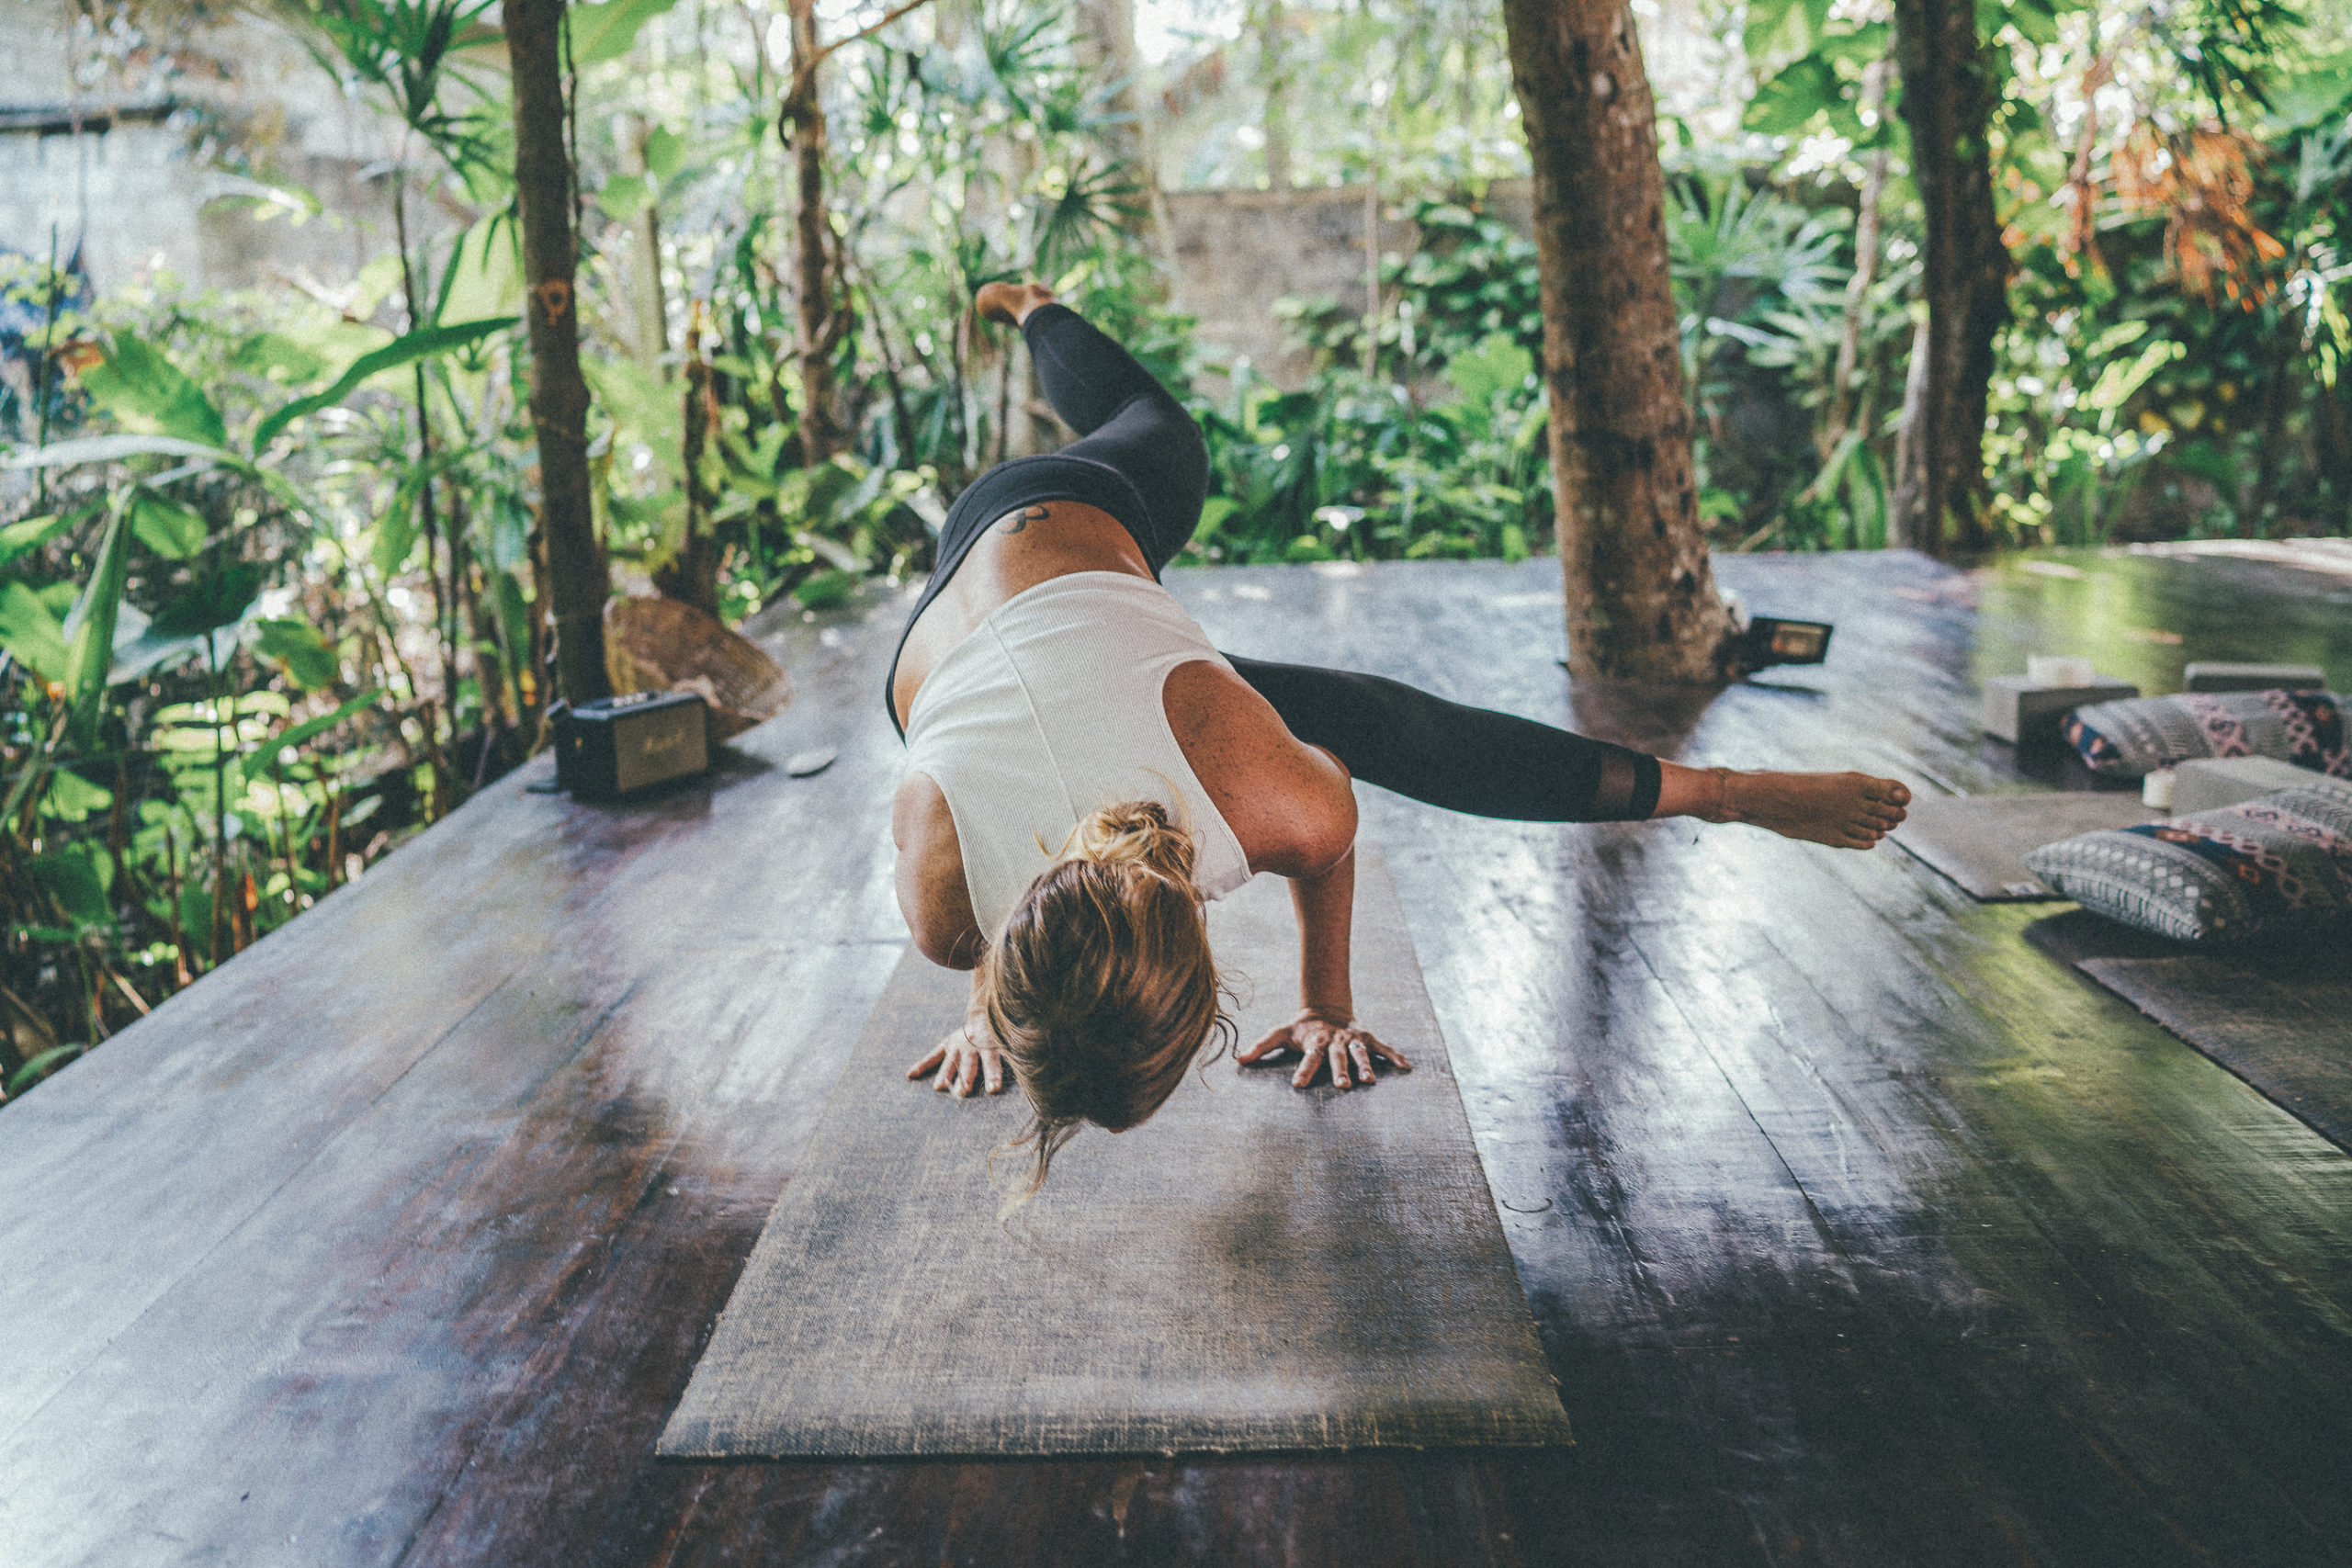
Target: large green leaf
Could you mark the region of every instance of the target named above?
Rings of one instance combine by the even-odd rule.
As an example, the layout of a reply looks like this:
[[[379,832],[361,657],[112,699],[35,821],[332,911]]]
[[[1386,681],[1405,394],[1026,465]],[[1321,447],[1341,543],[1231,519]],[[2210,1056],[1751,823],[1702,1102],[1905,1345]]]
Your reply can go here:
[[[128,491],[118,499],[96,558],[88,581],[68,622],[74,628],[69,645],[65,682],[73,713],[72,728],[78,742],[86,747],[95,738],[98,713],[112,661],[116,625],[127,575],[130,529]]]
[[[28,585],[19,581],[0,582],[0,647],[45,682],[63,682],[68,669],[68,648],[61,623]]]
[[[674,176],[683,164],[686,148],[685,139],[664,127],[656,127],[647,136],[643,149],[643,156],[648,171],[659,180],[667,181]]]
[[[218,410],[197,384],[154,347],[126,333],[118,337],[112,351],[101,365],[81,374],[80,383],[98,405],[135,432],[182,438],[219,447],[226,445],[226,431]]]
[[[256,647],[262,656],[277,661],[295,683],[305,690],[316,690],[333,683],[340,677],[340,665],[334,650],[313,626],[299,618],[277,618],[259,621]]]
[[[77,842],[53,852],[33,857],[28,864],[35,882],[49,894],[68,917],[80,925],[106,925],[113,919],[107,890],[112,878],[112,863],[91,844]]]
[[[261,568],[247,562],[232,562],[192,583],[154,615],[153,628],[166,637],[199,637],[237,623],[258,596],[265,577]]]
[[[71,771],[61,768],[50,773],[40,807],[42,816],[69,823],[80,823],[96,812],[107,809],[113,803],[112,791],[88,782]]]
[[[127,434],[79,438],[54,444],[11,456],[4,465],[11,468],[56,468],[118,461],[139,456],[164,456],[197,459],[209,459],[242,467],[242,458],[218,446],[170,435]]]
[[[82,513],[30,517],[0,528],[0,567],[4,567],[46,544],[87,513]]]
[[[1809,54],[1783,69],[1758,88],[1743,117],[1744,128],[1770,134],[1787,134],[1801,130],[1815,115],[1842,102],[1842,89],[1832,65],[1818,54]]]
[[[135,488],[130,507],[132,531],[141,542],[158,554],[174,560],[187,559],[202,548],[209,533],[209,525],[199,513],[145,487]]]
[[[1806,52],[1820,40],[1828,14],[1830,0],[1755,0],[1747,6],[1742,50],[1752,65],[1761,69],[1770,59]]]
[[[435,310],[435,321],[472,321],[516,313],[522,306],[524,287],[517,223],[502,210],[481,220],[458,237],[442,275],[441,295]]]
[[[617,221],[626,222],[634,220],[654,199],[650,183],[643,176],[622,175],[607,179],[596,196],[597,206],[609,217]]]
[[[268,742],[267,750],[274,773],[286,749],[298,749],[347,719],[371,707],[385,694],[383,688],[376,686],[346,702],[332,713],[305,721]]]
[[[568,20],[571,30],[571,56],[574,66],[583,67],[627,53],[645,23],[672,8],[677,0],[605,0],[601,4],[575,4],[570,7]]]
[[[413,511],[405,505],[388,512],[378,524],[369,558],[379,574],[389,580],[405,569],[419,535]]]
[[[422,328],[357,358],[333,385],[319,393],[287,403],[264,419],[254,434],[253,450],[257,456],[265,451],[272,440],[294,421],[337,404],[372,377],[429,356],[462,347],[514,325],[518,318],[510,315],[478,321]]]

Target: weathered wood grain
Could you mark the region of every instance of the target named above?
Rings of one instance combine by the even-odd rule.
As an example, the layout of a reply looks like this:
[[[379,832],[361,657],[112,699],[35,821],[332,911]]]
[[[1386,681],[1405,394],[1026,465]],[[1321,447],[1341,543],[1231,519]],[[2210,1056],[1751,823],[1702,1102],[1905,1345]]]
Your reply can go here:
[[[976,1464],[693,1464],[654,1461],[651,1446],[904,939],[888,884],[887,800],[897,753],[876,694],[896,615],[889,608],[788,627],[798,700],[709,788],[604,812],[503,787],[0,1115],[0,1561],[16,1564],[840,1564],[2336,1563],[2352,1529],[2352,1161],[2221,1068],[2021,939],[2034,910],[1979,905],[1894,850],[1848,855],[1689,823],[1560,829],[1453,818],[1364,790],[1364,828],[1385,850],[1509,1236],[1580,1443],[1561,1454]],[[1722,574],[1757,610],[1838,621],[1834,659],[1714,695],[1567,685],[1551,562],[1173,573],[1170,586],[1234,651],[1367,668],[1706,762],[1876,768],[1930,790],[2018,787],[2016,760],[1974,734],[1974,682],[2036,651],[2077,652],[2153,687],[2183,658],[2298,657],[2352,683],[2352,627],[2334,582],[2240,563],[2084,559],[2087,580],[1954,571],[1890,556],[1726,560]],[[776,763],[816,744],[842,750],[827,773],[792,781]]]

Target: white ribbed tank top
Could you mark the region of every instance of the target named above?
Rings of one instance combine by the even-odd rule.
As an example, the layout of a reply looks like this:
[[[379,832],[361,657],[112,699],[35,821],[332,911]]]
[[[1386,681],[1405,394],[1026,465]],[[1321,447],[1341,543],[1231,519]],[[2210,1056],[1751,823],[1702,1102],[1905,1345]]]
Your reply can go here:
[[[1008,599],[943,658],[927,677],[907,716],[907,771],[932,778],[944,794],[955,822],[975,917],[991,942],[1034,878],[1049,867],[1081,818],[1124,800],[1158,800],[1194,834],[1196,884],[1206,897],[1220,898],[1251,875],[1243,849],[1193,773],[1168,722],[1161,689],[1171,670],[1196,660],[1231,667],[1165,590],[1148,580],[1119,572],[1082,571],[1052,579]]]

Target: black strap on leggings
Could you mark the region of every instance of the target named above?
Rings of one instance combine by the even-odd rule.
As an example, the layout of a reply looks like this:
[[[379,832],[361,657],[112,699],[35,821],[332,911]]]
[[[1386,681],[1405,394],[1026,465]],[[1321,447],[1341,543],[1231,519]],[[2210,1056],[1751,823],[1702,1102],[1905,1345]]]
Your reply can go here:
[[[1482,817],[1532,821],[1645,820],[1657,807],[1662,770],[1657,758],[1515,716],[1453,703],[1385,677],[1227,656],[1237,672],[1268,700],[1297,739],[1329,750],[1358,779],[1436,807]]]

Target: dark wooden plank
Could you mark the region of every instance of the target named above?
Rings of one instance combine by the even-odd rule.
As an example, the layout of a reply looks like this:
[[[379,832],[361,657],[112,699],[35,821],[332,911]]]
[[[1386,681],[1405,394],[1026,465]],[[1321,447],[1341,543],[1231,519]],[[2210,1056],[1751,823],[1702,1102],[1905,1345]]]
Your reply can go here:
[[[650,1448],[899,944],[885,816],[897,750],[874,708],[894,611],[787,626],[801,699],[716,789],[613,813],[497,792],[0,1118],[0,1295],[13,1350],[0,1364],[0,1534],[14,1562],[1870,1563],[2339,1562],[2351,1521],[2340,1456],[2352,1449],[2352,1163],[2239,1082],[2020,940],[2032,911],[1979,907],[1898,852],[1848,856],[1693,825],[1541,827],[1455,819],[1365,791],[1365,828],[1386,849],[1507,1228],[1581,1442],[1562,1454],[1049,1464],[696,1465],[655,1461]],[[2151,682],[2169,660],[2267,656],[2266,623],[2335,671],[2352,649],[2335,583],[2241,563],[2082,559],[2090,579],[1950,570],[1891,555],[1725,561],[1751,607],[1839,622],[1834,660],[1713,695],[1568,685],[1552,562],[1175,573],[1170,585],[1235,651],[1364,667],[1705,761],[1881,768],[1927,789],[2017,787],[2017,760],[1973,734],[1973,681],[2037,651],[2077,651]],[[842,758],[809,781],[760,766],[820,743]]]

